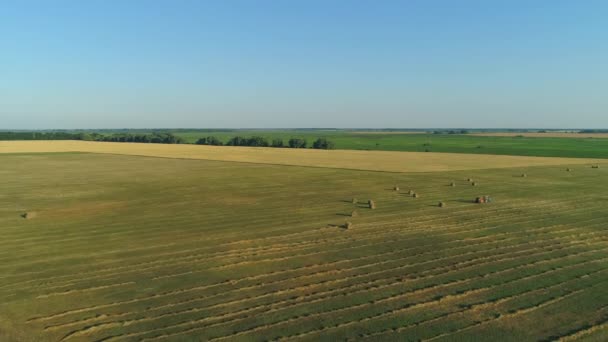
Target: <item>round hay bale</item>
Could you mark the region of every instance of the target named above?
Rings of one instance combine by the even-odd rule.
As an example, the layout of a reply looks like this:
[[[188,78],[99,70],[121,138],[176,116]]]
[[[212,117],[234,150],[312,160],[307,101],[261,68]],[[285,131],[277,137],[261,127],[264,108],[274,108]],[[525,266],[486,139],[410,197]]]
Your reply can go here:
[[[450,185],[450,186],[455,187],[456,185],[456,183],[455,182],[451,182]]]
[[[415,198],[419,198],[419,194],[417,193],[413,193],[412,197]]]
[[[571,172],[571,168],[567,168],[566,170],[567,172]]]
[[[347,221],[343,226],[344,229],[351,229],[353,228],[353,224],[351,222]]]
[[[37,217],[37,212],[33,211],[29,211],[31,212],[25,212],[19,215],[24,219],[35,219],[33,218]]]
[[[472,182],[472,186],[476,186],[479,184],[476,182]]]
[[[526,178],[527,176],[526,172],[525,174],[524,172],[521,176],[522,178]]]
[[[413,190],[409,190],[408,193],[410,195],[414,195],[415,192]]]
[[[394,191],[399,191],[400,190],[399,186],[395,186],[394,189]]]
[[[369,200],[368,203],[369,208],[371,209],[375,209],[376,207],[375,202],[373,200]]]
[[[358,202],[357,198],[352,198],[352,202],[353,204],[357,204]]]
[[[467,181],[469,182],[473,182],[473,179],[472,178],[468,178]]]
[[[445,207],[447,205],[443,202],[439,202],[438,206],[441,208]]]
[[[354,217],[358,216],[358,212],[355,210],[353,211],[352,211],[350,216],[353,217]]]

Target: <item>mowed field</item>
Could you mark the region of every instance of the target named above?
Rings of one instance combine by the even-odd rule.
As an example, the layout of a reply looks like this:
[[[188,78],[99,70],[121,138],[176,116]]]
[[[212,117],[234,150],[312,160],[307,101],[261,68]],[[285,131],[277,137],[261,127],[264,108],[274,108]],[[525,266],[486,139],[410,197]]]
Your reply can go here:
[[[607,340],[608,333],[608,161],[595,168],[581,159],[497,168],[482,155],[476,169],[411,173],[373,171],[91,153],[0,153],[0,341],[211,341],[302,340],[312,341],[359,340]],[[473,198],[489,194],[494,202],[475,205]],[[371,211],[365,202],[373,198],[378,208]],[[353,222],[350,230],[339,227],[347,221]],[[426,166],[431,171],[436,160],[428,159]],[[418,199],[407,194],[410,189],[420,194]]]

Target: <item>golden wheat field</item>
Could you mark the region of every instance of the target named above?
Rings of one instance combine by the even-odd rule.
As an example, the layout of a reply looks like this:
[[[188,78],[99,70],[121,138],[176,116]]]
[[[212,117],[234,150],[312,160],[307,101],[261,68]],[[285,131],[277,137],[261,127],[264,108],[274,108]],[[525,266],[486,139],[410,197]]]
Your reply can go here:
[[[77,152],[103,153],[172,158],[199,159],[254,163],[351,169],[398,172],[421,172],[484,169],[493,168],[540,166],[545,165],[584,164],[594,163],[598,160],[579,158],[562,158],[515,156],[461,154],[447,153],[409,152],[336,150],[290,149],[240,147],[224,146],[178,145],[74,141],[0,141],[0,153]]]
[[[608,161],[594,168],[584,159],[532,158],[401,153],[325,151],[68,142],[0,143],[0,163],[0,341],[322,341],[353,340],[496,341],[561,340],[600,341],[608,339]],[[379,172],[355,168],[433,172]],[[490,196],[491,203],[474,203],[479,196]],[[373,200],[376,208],[371,210],[367,200]]]

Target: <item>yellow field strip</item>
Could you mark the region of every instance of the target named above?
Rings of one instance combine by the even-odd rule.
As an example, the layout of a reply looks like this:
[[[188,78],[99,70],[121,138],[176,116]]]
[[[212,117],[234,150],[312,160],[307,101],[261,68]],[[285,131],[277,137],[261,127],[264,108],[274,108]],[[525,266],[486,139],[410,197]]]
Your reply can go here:
[[[129,155],[170,158],[211,160],[269,164],[350,169],[396,172],[425,172],[538,166],[549,165],[588,164],[604,162],[603,160],[576,158],[531,157],[521,156],[486,155],[445,153],[372,151],[259,148],[247,147],[151,144],[74,141],[0,141],[0,153],[81,152]]]

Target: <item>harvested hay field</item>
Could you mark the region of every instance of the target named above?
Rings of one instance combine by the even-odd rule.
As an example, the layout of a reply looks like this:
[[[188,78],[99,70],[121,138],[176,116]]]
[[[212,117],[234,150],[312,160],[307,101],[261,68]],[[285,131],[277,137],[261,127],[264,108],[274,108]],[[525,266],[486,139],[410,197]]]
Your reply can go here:
[[[238,147],[221,146],[177,145],[128,143],[121,143],[74,141],[0,141],[0,153],[77,152],[83,152],[117,154],[185,159],[201,159],[253,163],[365,170],[397,172],[422,172],[464,170],[573,164],[598,164],[598,160],[591,159],[487,155],[440,153],[372,151],[293,149]]]
[[[608,169],[577,168],[577,178],[563,171],[568,165],[418,173],[393,173],[187,159],[174,159],[105,154],[64,153],[60,154],[0,154],[0,236],[0,339],[4,341],[193,341],[324,340],[497,340],[497,336],[519,341],[593,338],[606,341],[608,306],[608,212]],[[446,187],[450,180],[473,177],[494,200],[494,205],[477,205],[470,200],[480,195],[478,187]],[[395,183],[425,195],[416,200],[391,190]],[[372,198],[378,205],[376,210],[365,210],[366,202],[351,203],[354,196],[360,199]],[[35,219],[25,221],[19,214],[37,212]],[[175,147],[149,146],[167,154]],[[524,172],[533,175],[533,182],[515,176]],[[351,221],[353,229],[326,229],[343,225]],[[128,149],[128,144],[96,145]],[[344,217],[354,210],[360,211],[357,217]],[[484,155],[477,164],[489,165]],[[439,211],[439,202],[447,204]]]

